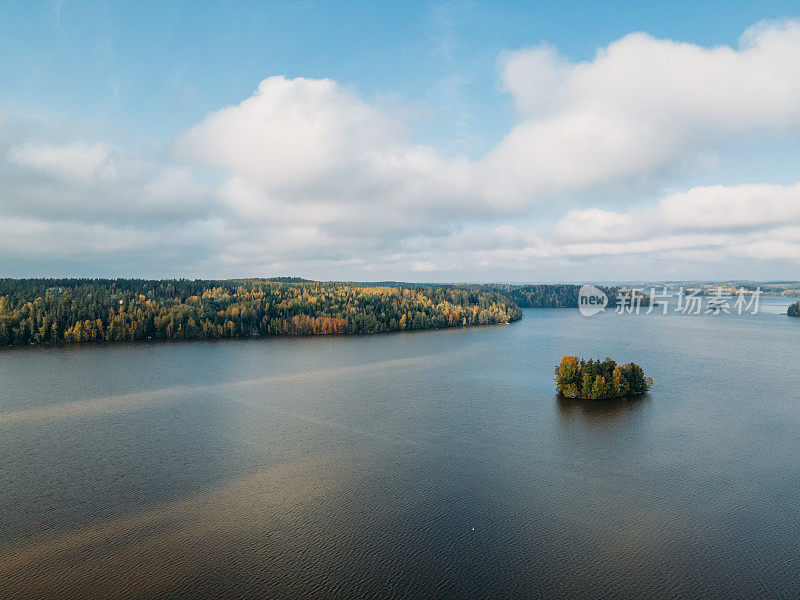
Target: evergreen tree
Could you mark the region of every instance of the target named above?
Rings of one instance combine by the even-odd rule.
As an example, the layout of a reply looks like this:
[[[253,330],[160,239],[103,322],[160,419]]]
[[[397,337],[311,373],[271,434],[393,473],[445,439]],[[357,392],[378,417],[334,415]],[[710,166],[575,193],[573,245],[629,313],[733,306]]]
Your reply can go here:
[[[322,335],[452,327],[513,322],[521,318],[521,311],[511,300],[491,291],[449,286],[392,287],[301,281],[246,280],[204,281],[177,280],[155,281],[148,280],[34,279],[26,280],[0,279],[0,344],[9,345],[96,341],[182,339],[279,335]]]
[[[586,360],[567,355],[562,358],[560,364],[555,368],[556,382],[559,393],[568,398],[597,399],[618,398],[643,394],[651,388],[653,384],[652,378],[645,376],[641,367],[634,363],[620,365],[608,357],[604,361]]]

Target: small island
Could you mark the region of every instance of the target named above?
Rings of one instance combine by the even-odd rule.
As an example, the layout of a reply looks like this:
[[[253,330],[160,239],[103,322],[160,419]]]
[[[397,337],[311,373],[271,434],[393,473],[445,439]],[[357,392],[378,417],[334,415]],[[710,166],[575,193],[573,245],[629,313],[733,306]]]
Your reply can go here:
[[[789,316],[796,317],[800,317],[800,301],[799,301],[792,304],[788,307],[787,313]]]
[[[602,361],[588,360],[568,355],[562,357],[560,364],[555,369],[558,393],[567,398],[599,400],[630,397],[640,395],[648,391],[653,385],[653,379],[645,376],[642,368],[634,362],[622,365],[609,358]]]

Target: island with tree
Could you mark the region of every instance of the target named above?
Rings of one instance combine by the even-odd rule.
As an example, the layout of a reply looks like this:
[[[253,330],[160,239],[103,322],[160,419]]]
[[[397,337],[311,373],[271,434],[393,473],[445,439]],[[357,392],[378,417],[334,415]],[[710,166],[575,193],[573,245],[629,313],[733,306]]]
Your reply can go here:
[[[513,300],[495,292],[450,286],[393,287],[334,282],[317,282],[293,278],[234,280],[44,279],[0,279],[0,345],[57,344],[75,342],[257,337],[283,335],[362,334],[511,323],[520,319],[523,313]]]
[[[796,317],[800,317],[800,301],[798,301],[790,305],[787,310],[787,314],[790,316]]]
[[[645,376],[642,368],[634,363],[618,364],[609,357],[603,361],[590,359],[588,360],[568,355],[562,357],[560,364],[555,369],[558,393],[567,398],[599,400],[638,396],[648,391],[653,385],[652,378]]]

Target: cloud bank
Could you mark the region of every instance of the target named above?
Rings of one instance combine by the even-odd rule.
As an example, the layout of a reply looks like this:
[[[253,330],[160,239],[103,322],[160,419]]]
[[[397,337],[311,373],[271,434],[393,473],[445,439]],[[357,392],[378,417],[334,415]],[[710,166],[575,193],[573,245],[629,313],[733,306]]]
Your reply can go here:
[[[679,192],[664,185],[699,165],[706,180],[716,167],[701,160],[710,153],[758,140],[796,139],[800,121],[800,22],[760,23],[743,34],[738,47],[705,48],[634,33],[598,50],[592,61],[574,62],[547,45],[504,53],[499,59],[501,89],[513,99],[517,122],[484,157],[452,156],[434,147],[416,144],[404,117],[330,79],[267,77],[248,99],[212,113],[168,144],[167,158],[141,156],[75,135],[69,141],[31,133],[8,116],[0,124],[0,267],[7,275],[38,274],[236,276],[290,273],[322,278],[456,280],[612,278],[678,276],[691,263],[684,276],[759,276],[759,269],[790,273],[800,264],[800,186],[761,181],[722,185],[686,185]],[[622,209],[602,201],[622,191],[628,200]]]

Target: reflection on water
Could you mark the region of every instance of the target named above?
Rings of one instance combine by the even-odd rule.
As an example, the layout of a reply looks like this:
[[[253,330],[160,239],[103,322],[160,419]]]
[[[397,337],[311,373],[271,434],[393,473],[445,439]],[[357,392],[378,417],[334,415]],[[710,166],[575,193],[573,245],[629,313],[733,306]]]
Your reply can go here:
[[[192,497],[154,507],[131,515],[106,520],[42,539],[13,545],[0,555],[0,571],[5,595],[23,597],[114,597],[125,594],[164,597],[176,586],[187,587],[197,584],[194,579],[214,572],[220,562],[233,554],[245,552],[252,557],[276,541],[283,546],[292,543],[291,539],[275,540],[278,535],[288,536],[289,531],[280,531],[280,513],[287,504],[293,506],[295,511],[306,515],[313,514],[316,502],[324,495],[334,493],[337,482],[330,477],[333,471],[341,479],[345,470],[328,456],[276,467],[234,480],[219,487]],[[302,534],[304,527],[295,522],[290,525],[295,535]],[[271,515],[275,520],[261,521],[257,515]],[[71,565],[70,572],[62,572],[60,565]]]
[[[556,396],[556,400],[562,422],[567,422],[578,417],[583,418],[588,422],[600,425],[625,421],[636,416],[637,411],[641,409],[643,404],[647,403],[650,399],[650,394],[644,394],[638,397],[601,400],[587,400],[567,398],[561,395]]]
[[[800,587],[800,450],[798,446],[800,373],[785,362],[797,352],[800,322],[781,317],[777,309],[749,318],[660,316],[626,318],[607,313],[588,320],[569,310],[528,311],[517,325],[401,335],[0,351],[0,598],[462,598],[466,597],[649,598],[792,597]],[[573,401],[554,397],[553,367],[564,353],[639,362],[656,383],[651,393],[631,401]]]
[[[48,421],[71,417],[115,413],[141,409],[158,404],[177,401],[202,393],[217,393],[234,392],[255,386],[263,386],[281,384],[289,384],[301,386],[309,382],[357,374],[378,368],[399,369],[423,363],[443,365],[455,359],[455,353],[373,362],[363,365],[306,371],[261,378],[215,384],[175,386],[141,392],[45,405],[27,409],[0,412],[0,425],[35,420]]]

